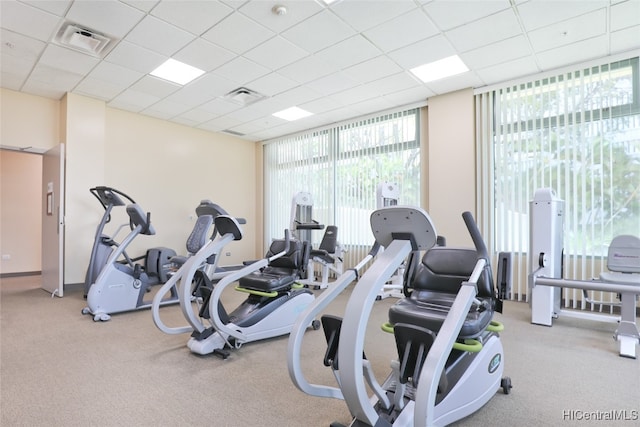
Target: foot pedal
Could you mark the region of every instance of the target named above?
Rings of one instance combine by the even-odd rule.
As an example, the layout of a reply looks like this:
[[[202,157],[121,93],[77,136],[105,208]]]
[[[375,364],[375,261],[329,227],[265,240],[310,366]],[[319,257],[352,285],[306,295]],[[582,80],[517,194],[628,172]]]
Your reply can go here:
[[[201,332],[195,331],[192,332],[191,337],[192,337],[198,341],[201,341],[207,338],[213,334],[214,332],[213,328],[210,327]]]
[[[221,357],[222,357],[223,360],[225,360],[230,356],[230,352],[228,350],[220,349],[215,349],[213,353]]]

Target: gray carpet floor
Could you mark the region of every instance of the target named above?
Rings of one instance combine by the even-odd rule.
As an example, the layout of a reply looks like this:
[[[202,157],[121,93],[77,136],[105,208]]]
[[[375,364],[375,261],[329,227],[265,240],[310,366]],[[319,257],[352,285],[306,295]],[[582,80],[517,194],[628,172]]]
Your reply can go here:
[[[65,298],[53,298],[40,288],[40,276],[27,276],[0,280],[0,426],[268,426],[327,426],[334,421],[349,423],[350,416],[344,401],[306,396],[291,383],[286,366],[287,337],[246,344],[225,360],[213,355],[198,357],[186,348],[187,335],[164,335],[155,327],[149,310],[114,315],[110,322],[96,323],[80,313],[85,304],[81,290],[65,290]],[[612,338],[615,324],[559,318],[552,327],[531,325],[528,304],[506,301],[504,314],[496,316],[506,327],[501,337],[505,351],[505,374],[511,377],[514,388],[508,396],[499,392],[479,411],[455,424],[459,426],[552,426],[565,425],[640,426],[640,359],[619,358],[617,344]],[[380,382],[389,373],[389,363],[395,356],[393,337],[379,330],[389,308],[396,300],[389,298],[375,303],[365,342],[365,351]],[[303,366],[309,381],[331,385],[336,384],[331,371],[322,364],[325,344],[322,332],[308,330],[303,347]],[[177,306],[162,307],[163,319],[173,327],[185,324]],[[350,287],[328,307],[327,312],[342,315],[350,292]],[[231,290],[223,296],[223,302],[233,309],[245,296]]]

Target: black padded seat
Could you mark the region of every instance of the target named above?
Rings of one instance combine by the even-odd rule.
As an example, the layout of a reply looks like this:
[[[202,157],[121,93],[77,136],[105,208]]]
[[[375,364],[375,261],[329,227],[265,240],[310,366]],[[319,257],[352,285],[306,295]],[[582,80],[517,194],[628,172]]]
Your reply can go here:
[[[408,298],[400,300],[389,309],[389,320],[390,324],[403,323],[419,326],[437,333],[440,329],[456,297],[462,283],[468,279],[476,264],[478,255],[474,249],[466,249],[436,246],[426,252],[407,286],[413,290]],[[493,317],[495,302],[494,298],[492,272],[488,264],[478,280],[478,294],[476,298],[484,303],[485,309],[480,311],[471,310],[468,314],[459,335],[460,339],[474,338],[483,333]]]
[[[284,255],[271,261],[268,266],[259,271],[255,272],[243,277],[239,281],[239,286],[246,289],[263,292],[272,292],[285,290],[291,287],[294,282],[301,277],[301,273],[304,269],[308,260],[308,245],[302,241],[291,239],[290,244],[289,251]],[[286,243],[284,239],[277,239],[272,242],[269,250],[266,255],[267,259],[283,251],[285,247]]]

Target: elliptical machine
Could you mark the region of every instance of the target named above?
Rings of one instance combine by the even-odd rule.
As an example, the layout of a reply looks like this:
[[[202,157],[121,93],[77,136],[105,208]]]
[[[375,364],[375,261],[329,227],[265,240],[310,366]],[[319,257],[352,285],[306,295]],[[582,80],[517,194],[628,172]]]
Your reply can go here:
[[[87,298],[90,287],[96,282],[99,274],[107,263],[110,256],[120,244],[115,240],[120,231],[129,224],[131,231],[134,227],[131,222],[119,226],[112,236],[106,235],[104,231],[106,226],[111,220],[111,213],[114,207],[125,206],[136,203],[130,196],[114,188],[103,186],[97,186],[89,190],[98,200],[105,210],[100,222],[96,230],[89,263],[85,277],[84,288],[84,297]],[[121,263],[132,265],[136,262],[144,259],[144,268],[149,283],[164,283],[168,278],[168,270],[166,266],[170,258],[176,256],[176,251],[163,247],[150,248],[143,256],[130,258],[126,251],[121,252],[124,259]]]
[[[93,321],[110,321],[110,314],[149,307],[149,303],[143,300],[151,285],[158,283],[151,279],[140,264],[135,264],[131,258],[126,254],[126,249],[138,235],[155,235],[155,230],[150,222],[150,215],[144,212],[140,206],[134,203],[127,205],[126,211],[130,219],[131,231],[119,244],[114,242],[115,249],[109,255],[95,282],[90,286],[87,298],[87,307],[83,308],[82,314],[93,314]],[[175,296],[164,303],[178,302]],[[121,256],[125,258],[125,263],[119,262]]]
[[[152,302],[144,298],[152,286],[161,283],[166,283],[174,270],[184,263],[189,256],[199,250],[206,242],[208,233],[213,223],[213,218],[226,212],[217,205],[207,200],[202,200],[196,209],[198,217],[186,244],[188,256],[176,256],[175,251],[156,248],[147,251],[147,261],[144,267],[133,262],[141,258],[130,258],[125,250],[138,235],[152,235],[156,233],[150,222],[150,214],[145,212],[135,203],[127,205],[126,210],[129,217],[130,232],[121,242],[117,242],[101,233],[113,206],[119,206],[125,203],[117,194],[121,194],[131,200],[128,196],[107,187],[97,187],[95,194],[100,195],[99,200],[108,202],[101,224],[98,228],[94,245],[94,253],[86,277],[91,277],[97,273],[95,281],[89,288],[86,307],[82,309],[82,314],[93,314],[93,321],[109,321],[111,314],[149,308]],[[160,302],[161,305],[173,304],[179,302],[177,290],[172,288],[169,295]],[[106,260],[99,270],[97,262],[105,256]],[[149,257],[155,262],[150,264]]]
[[[501,310],[500,299],[495,297],[487,250],[471,214],[466,212],[463,217],[475,245],[475,250],[446,247],[435,247],[437,235],[428,214],[419,208],[397,206],[379,209],[371,215],[371,225],[377,244],[385,248],[358,281],[347,303],[344,319],[328,316],[322,318],[328,345],[324,360],[336,376],[338,387],[310,384],[301,370],[301,350],[304,325],[318,314],[352,281],[357,278],[361,265],[337,279],[298,319],[290,335],[288,351],[288,366],[291,379],[300,390],[314,396],[344,399],[353,417],[352,426],[435,426],[446,425],[469,415],[486,404],[501,386],[506,394],[511,388],[510,378],[503,378],[503,352],[498,333],[502,325],[492,320],[493,312]],[[364,354],[364,340],[367,321],[379,291],[410,254],[404,290],[410,296],[399,301],[389,311],[389,321],[382,329],[391,329],[395,335],[399,358],[391,363],[392,371],[382,384],[378,383]],[[427,251],[420,262],[419,251]],[[366,384],[375,395],[369,397]]]
[[[242,239],[242,233],[238,220],[226,215],[215,217],[216,236],[185,262],[169,281],[157,292],[152,304],[153,321],[161,331],[170,334],[191,333],[187,344],[192,352],[202,355],[214,353],[226,359],[230,354],[228,349],[239,348],[245,343],[289,334],[298,314],[312,302],[314,298],[312,291],[295,286],[295,281],[301,277],[307,264],[308,248],[304,242],[291,238],[286,230],[284,240],[274,239],[265,258],[252,262],[237,270],[216,272],[210,275],[199,273],[208,260],[217,260],[222,249],[230,242]],[[181,310],[189,324],[181,327],[169,327],[162,321],[159,309],[162,299],[172,286],[177,286]],[[237,290],[249,294],[246,300],[230,313],[226,310],[220,299],[225,288],[238,281]],[[309,322],[315,329],[319,328],[319,321]]]

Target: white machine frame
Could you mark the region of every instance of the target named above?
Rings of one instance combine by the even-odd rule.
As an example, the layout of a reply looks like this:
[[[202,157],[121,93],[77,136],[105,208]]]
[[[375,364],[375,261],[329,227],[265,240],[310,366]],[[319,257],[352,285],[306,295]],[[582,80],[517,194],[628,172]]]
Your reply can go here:
[[[398,378],[398,361],[392,362],[392,372],[382,385],[377,382],[368,361],[363,356],[366,326],[378,293],[410,253],[417,250],[427,250],[435,245],[437,236],[428,214],[420,208],[396,206],[377,210],[372,214],[371,223],[377,245],[384,247],[384,251],[376,255],[375,249],[355,268],[346,272],[330,285],[299,317],[290,335],[288,349],[288,366],[290,377],[298,389],[313,396],[344,399],[354,419],[351,426],[392,426],[374,409],[377,402],[387,408],[391,403],[385,392],[389,384]],[[436,404],[438,385],[448,357],[463,325],[469,310],[476,300],[478,279],[486,263],[486,259],[479,259],[470,278],[462,286],[428,354],[421,371],[415,397],[404,406],[399,416],[393,423],[394,427],[422,427],[449,424],[476,411],[486,403],[502,385],[502,345],[497,335],[491,336],[483,345],[483,353],[474,359],[446,397]],[[347,303],[341,328],[338,355],[340,370],[334,371],[339,387],[312,384],[305,378],[301,365],[301,349],[305,325],[326,308],[328,304],[352,282],[358,278],[360,269],[375,255],[375,261],[359,279]],[[366,384],[375,395],[369,396]],[[402,396],[395,403],[401,404]]]
[[[376,203],[377,209],[392,206],[397,206],[399,202],[400,192],[399,184],[388,182],[381,182],[376,189]],[[398,269],[388,282],[384,285],[382,290],[377,297],[379,300],[391,297],[396,298],[403,298],[403,281],[405,270],[404,262]]]
[[[290,333],[297,315],[307,307],[315,298],[311,292],[297,294],[268,314],[265,318],[250,326],[241,327],[231,322],[225,324],[219,315],[217,305],[224,290],[239,279],[268,265],[270,261],[286,254],[285,250],[269,258],[261,259],[239,269],[212,275],[212,280],[219,280],[215,285],[209,300],[209,314],[214,333],[202,339],[189,338],[187,345],[192,352],[201,355],[220,353],[225,359],[227,355],[222,351],[225,347],[239,348],[245,343],[284,335]],[[196,335],[201,334],[207,329],[198,313],[199,305],[194,303],[192,292],[192,283],[196,272],[213,255],[217,261],[222,249],[228,242],[242,239],[242,232],[236,219],[225,215],[221,215],[215,218],[215,225],[219,235],[186,261],[183,265],[157,293],[152,303],[152,313],[154,322],[161,331],[170,334],[192,333]],[[168,327],[160,317],[160,307],[164,296],[172,287],[178,285],[178,292],[181,310],[189,325],[178,327]],[[315,324],[312,320],[308,326]]]
[[[312,243],[312,230],[322,230],[326,227],[313,219],[313,199],[310,192],[301,191],[293,195],[292,199],[290,221],[290,229],[299,240],[306,241],[311,247]],[[343,258],[346,251],[344,247],[337,241],[334,257],[336,261],[331,265],[319,257],[309,256],[307,271],[307,278],[298,280],[298,283],[317,289],[326,289],[329,284],[329,277],[333,274],[337,276],[343,273]],[[320,280],[316,280],[315,268],[317,263],[320,267]]]
[[[635,258],[638,265],[638,270],[631,269],[630,273],[610,272],[603,272],[597,280],[586,281],[562,279],[563,235],[564,201],[556,196],[555,192],[549,188],[537,189],[530,204],[530,237],[529,260],[531,271],[528,278],[528,284],[530,295],[531,323],[551,327],[554,319],[562,316],[614,323],[619,323],[613,338],[619,342],[619,356],[636,359],[636,347],[640,342],[640,334],[636,322],[636,300],[640,292],[640,257],[640,248],[635,249]],[[620,297],[620,316],[573,310],[561,309],[561,291],[563,287],[577,289],[618,293]]]

